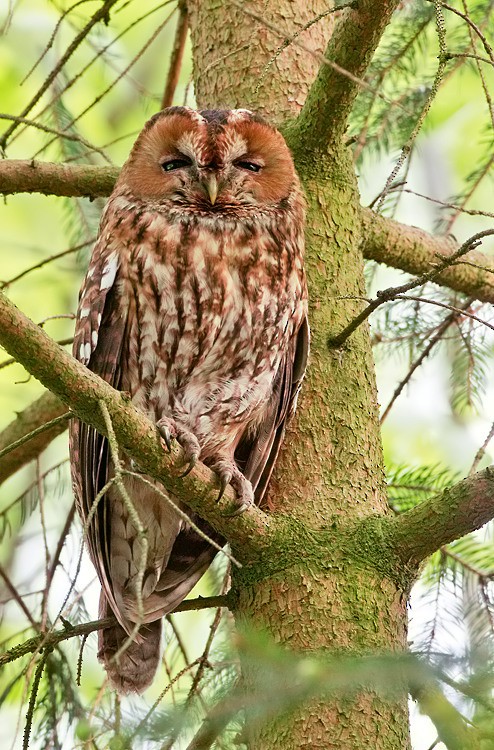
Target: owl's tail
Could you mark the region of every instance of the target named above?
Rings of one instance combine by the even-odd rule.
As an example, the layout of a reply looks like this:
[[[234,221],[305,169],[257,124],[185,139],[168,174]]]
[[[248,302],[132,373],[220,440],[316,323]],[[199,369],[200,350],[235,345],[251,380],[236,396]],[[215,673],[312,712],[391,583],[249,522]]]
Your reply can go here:
[[[121,694],[136,693],[142,693],[152,682],[160,661],[161,620],[157,620],[141,626],[135,638],[116,659],[115,655],[129,638],[128,633],[118,624],[99,632],[98,647],[98,658],[103,664],[108,675],[111,686]],[[113,614],[106,601],[100,601],[100,612],[104,617]]]

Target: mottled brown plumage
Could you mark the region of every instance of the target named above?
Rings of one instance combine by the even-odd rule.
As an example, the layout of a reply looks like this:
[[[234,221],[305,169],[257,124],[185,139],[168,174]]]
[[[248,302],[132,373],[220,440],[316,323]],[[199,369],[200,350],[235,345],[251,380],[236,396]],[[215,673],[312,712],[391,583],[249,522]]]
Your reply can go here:
[[[287,420],[293,411],[307,356],[306,288],[303,267],[303,200],[289,151],[281,135],[257,116],[245,110],[197,112],[179,107],[162,111],[148,121],[135,144],[106,207],[80,299],[73,354],[117,389],[129,392],[135,405],[156,421],[165,443],[177,439],[191,464],[199,458],[218,473],[222,486],[231,483],[238,496],[239,508],[262,499],[278,453]],[[131,476],[125,485],[147,533],[149,547],[141,590],[146,624],[118,661],[113,658],[138,619],[136,588],[142,547],[119,492],[113,486],[99,503],[87,535],[88,548],[102,585],[101,615],[114,613],[120,625],[100,633],[100,653],[113,685],[122,692],[141,691],[150,684],[159,661],[160,619],[185,597],[209,565],[216,551],[182,520],[153,489]],[[74,422],[71,431],[73,481],[80,514],[86,520],[97,494],[113,474],[107,440],[85,424]],[[194,518],[213,538],[222,541],[203,521]]]

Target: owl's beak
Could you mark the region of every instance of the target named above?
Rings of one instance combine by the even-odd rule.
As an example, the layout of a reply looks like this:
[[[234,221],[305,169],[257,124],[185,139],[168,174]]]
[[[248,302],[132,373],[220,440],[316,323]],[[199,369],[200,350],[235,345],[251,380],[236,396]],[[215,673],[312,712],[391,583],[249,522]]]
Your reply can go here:
[[[218,193],[218,184],[216,175],[213,172],[203,178],[203,185],[212,205],[214,205],[216,201]]]

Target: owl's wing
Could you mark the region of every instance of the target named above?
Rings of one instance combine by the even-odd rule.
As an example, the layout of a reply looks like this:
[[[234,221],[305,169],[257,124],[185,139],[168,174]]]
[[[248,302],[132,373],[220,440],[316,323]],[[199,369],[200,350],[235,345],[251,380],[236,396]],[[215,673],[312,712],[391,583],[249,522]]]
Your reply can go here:
[[[273,390],[268,407],[263,419],[257,426],[253,434],[247,431],[242,438],[235,453],[235,457],[247,479],[251,480],[254,490],[257,505],[262,501],[281,446],[287,423],[295,411],[297,399],[306,367],[309,348],[309,325],[305,316],[298,330],[280,363],[274,382]]]
[[[101,236],[95,246],[84,284],[80,296],[73,348],[74,356],[115,388],[120,387],[120,365],[122,348],[124,344],[126,319],[117,302],[116,289],[119,267],[119,252],[115,241],[108,243]],[[108,548],[110,537],[108,504],[105,498],[101,498],[94,510],[95,499],[109,479],[109,450],[107,440],[93,428],[77,420],[72,420],[70,437],[72,476],[77,505],[84,523],[91,512],[92,518],[87,530],[87,543],[90,555],[103,587],[106,596],[116,609],[110,578],[110,553]]]

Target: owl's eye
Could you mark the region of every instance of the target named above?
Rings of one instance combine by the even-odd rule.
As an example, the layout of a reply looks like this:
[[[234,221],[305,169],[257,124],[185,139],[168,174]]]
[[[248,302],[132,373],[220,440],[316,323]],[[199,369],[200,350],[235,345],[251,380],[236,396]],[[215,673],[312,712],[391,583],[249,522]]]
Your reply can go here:
[[[162,168],[165,172],[169,172],[192,165],[191,164],[191,160],[185,157],[180,157],[182,158],[177,158],[166,161],[161,164]]]
[[[243,169],[253,172],[259,172],[262,166],[254,162],[246,161],[238,161],[233,164],[238,168]]]

